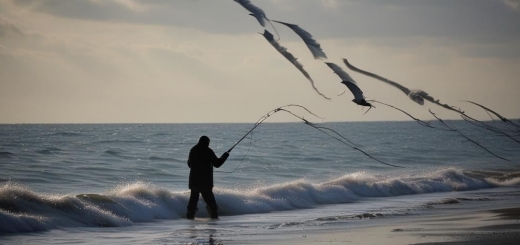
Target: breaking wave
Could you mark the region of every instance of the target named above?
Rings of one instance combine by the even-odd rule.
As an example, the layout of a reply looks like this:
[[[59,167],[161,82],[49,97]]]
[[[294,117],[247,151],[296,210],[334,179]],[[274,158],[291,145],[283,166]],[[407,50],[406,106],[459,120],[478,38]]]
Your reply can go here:
[[[20,184],[5,181],[0,187],[0,234],[24,232],[42,231],[62,227],[90,226],[95,227],[110,227],[129,226],[136,222],[149,222],[159,219],[178,219],[184,217],[189,196],[188,192],[175,192],[144,182],[136,182],[118,186],[111,190],[100,194],[55,195],[39,194]],[[320,183],[304,180],[246,190],[215,189],[216,196],[221,215],[236,215],[310,208],[323,204],[353,203],[365,197],[385,197],[439,192],[462,191],[496,187],[506,185],[516,185],[520,183],[520,174],[508,173],[505,179],[503,175],[466,172],[455,169],[444,169],[427,175],[398,177],[387,177],[372,175],[362,172],[347,175]],[[201,216],[207,215],[203,202],[198,202]]]

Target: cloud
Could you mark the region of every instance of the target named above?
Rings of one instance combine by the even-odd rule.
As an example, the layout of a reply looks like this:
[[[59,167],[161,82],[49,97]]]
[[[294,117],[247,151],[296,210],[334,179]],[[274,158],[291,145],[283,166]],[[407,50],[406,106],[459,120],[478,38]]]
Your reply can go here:
[[[14,24],[6,19],[5,19],[0,16],[0,38],[4,38],[10,36],[21,36],[25,34],[19,29],[21,28],[18,27]]]
[[[504,0],[504,3],[513,9],[518,11],[519,9],[520,11],[520,1],[518,0]]]
[[[171,121],[177,120],[175,111],[184,108],[187,104],[194,105],[211,103],[222,90],[229,86],[229,79],[226,74],[214,69],[200,59],[188,56],[193,52],[192,47],[187,50],[157,44],[114,42],[108,44],[102,41],[104,37],[90,35],[90,33],[78,36],[56,35],[49,33],[40,34],[18,29],[23,35],[15,35],[7,42],[7,37],[0,38],[0,98],[1,102],[0,111],[4,116],[2,122],[92,122],[159,121],[174,117]],[[10,21],[2,21],[2,30],[10,30],[17,25]],[[113,30],[119,30],[122,39],[127,38],[125,32],[116,26]],[[133,28],[132,34],[141,33],[138,28]],[[169,111],[172,115],[163,115]]]
[[[297,24],[309,31],[318,39],[360,39],[373,40],[423,38],[441,40],[458,41],[459,45],[484,44],[495,44],[502,46],[511,43],[511,40],[520,40],[520,16],[518,12],[519,0],[496,1],[492,0],[431,0],[427,1],[405,0],[396,1],[380,0],[353,0],[347,1],[325,0],[321,1],[309,0],[273,0],[254,3],[263,9],[270,18]],[[186,0],[169,1],[165,0],[111,0],[99,1],[95,0],[73,1],[47,0],[25,0],[12,2],[18,6],[62,18],[87,20],[102,22],[115,22],[188,28],[209,33],[228,34],[250,34],[262,29],[245,10],[232,1],[198,0],[200,1]],[[288,32],[282,33],[284,40],[298,40],[295,36]]]
[[[168,1],[112,0],[99,1],[93,0],[73,1],[39,0],[24,0],[22,1],[12,1],[16,5],[37,12],[49,14],[57,17],[71,19],[79,19],[106,22],[119,22],[150,25],[172,26],[196,29],[214,33],[226,33],[231,34],[244,33],[248,30],[248,26],[241,25],[236,20],[241,18],[254,20],[233,1],[214,1],[204,0],[198,1],[188,0]]]
[[[404,0],[399,1],[367,0],[336,1],[332,0],[317,1],[311,0],[277,0],[275,1],[261,1],[256,4],[265,10],[270,18],[299,24],[309,28],[317,35],[324,38],[335,37],[386,37],[421,36],[467,38],[482,40],[493,38],[502,38],[519,37],[520,16],[511,8],[518,9],[518,1],[514,0],[497,1],[489,0],[436,0],[426,1]],[[226,33],[250,33],[257,30],[250,25],[239,24],[243,21],[254,24],[254,19],[248,16],[246,11],[232,1],[192,0],[167,1],[163,0],[115,0],[97,1],[93,0],[75,1],[45,0],[14,1],[18,5],[28,7],[34,11],[42,12],[63,18],[82,19],[100,21],[114,21],[144,24],[173,26],[193,28],[209,32]]]
[[[520,16],[512,11],[499,1],[483,0],[460,0],[456,1],[444,0],[422,1],[373,1],[349,1],[338,6],[338,13],[333,16],[337,19],[336,23],[342,23],[344,37],[348,33],[354,37],[370,37],[374,38],[389,37],[423,37],[455,39],[470,42],[480,42],[519,38],[520,34],[517,30],[520,25]],[[338,24],[332,24],[333,27],[338,27]],[[323,30],[323,28],[316,28],[316,30]],[[326,29],[329,33],[334,31]]]

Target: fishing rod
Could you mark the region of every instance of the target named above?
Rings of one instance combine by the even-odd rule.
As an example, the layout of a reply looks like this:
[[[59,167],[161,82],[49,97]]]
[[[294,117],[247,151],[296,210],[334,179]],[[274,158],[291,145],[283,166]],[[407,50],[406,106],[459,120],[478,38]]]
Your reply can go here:
[[[349,140],[334,130],[329,128],[317,125],[311,122],[306,119],[295,114],[289,110],[284,108],[291,107],[297,107],[301,108],[305,110],[309,113],[321,119],[323,119],[304,107],[299,105],[293,104],[288,105],[276,108],[270,111],[263,116],[256,122],[251,130],[250,130],[231,147],[227,152],[231,152],[236,145],[237,145],[267,119],[274,114],[281,111],[285,112],[303,121],[305,124],[310,126],[329,136],[346,145],[353,149],[358,151],[370,158],[376,161],[391,167],[404,168],[404,167],[387,163],[372,156],[364,151],[360,149],[353,143]],[[332,135],[326,131],[334,132],[337,136]],[[234,170],[228,173],[234,172],[238,167],[238,166]],[[349,141],[345,142],[344,140]]]
[[[255,123],[254,127],[250,130],[240,139],[227,151],[225,152],[229,153],[244,139],[255,129],[266,119],[273,114],[270,113],[273,112],[277,112],[275,111],[271,111],[265,115],[259,122]]]
[[[250,130],[240,139],[226,152],[229,153],[234,149],[235,145],[236,146],[243,140],[252,132],[262,123],[268,118],[279,111],[283,108],[292,107],[296,107],[301,108],[305,110],[310,114],[314,116],[323,120],[324,119],[320,117],[315,114],[303,106],[295,104],[287,104],[289,105],[282,106],[274,109],[270,111],[263,116],[259,119],[257,121],[254,125],[252,129]]]
[[[242,141],[255,130],[262,123],[267,119],[274,114],[278,112],[283,108],[290,107],[296,107],[301,108],[305,110],[310,114],[314,116],[323,120],[324,119],[320,117],[315,114],[303,106],[295,104],[287,104],[289,105],[282,106],[274,109],[270,111],[256,121],[252,129],[250,130],[240,139],[227,151],[228,154]],[[231,171],[215,171],[218,172],[229,173],[233,173],[240,167],[248,153],[249,153],[251,146],[251,142],[246,153],[237,166]]]

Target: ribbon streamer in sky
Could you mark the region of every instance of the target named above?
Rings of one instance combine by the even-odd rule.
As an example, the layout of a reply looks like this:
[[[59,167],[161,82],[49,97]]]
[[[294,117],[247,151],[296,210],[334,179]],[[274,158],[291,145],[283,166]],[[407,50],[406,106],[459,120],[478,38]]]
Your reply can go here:
[[[405,93],[410,99],[419,104],[424,106],[424,98],[432,103],[433,103],[446,109],[454,111],[458,113],[462,113],[462,111],[456,109],[452,106],[445,104],[441,104],[438,99],[437,101],[426,92],[422,90],[411,90],[393,81],[387,79],[376,74],[362,70],[356,67],[349,63],[347,59],[342,59],[348,68],[352,70],[365,75],[381,81],[393,86],[399,89]]]
[[[363,101],[370,106],[373,107],[373,105],[365,101],[364,97],[362,92],[347,72],[346,72],[340,67],[333,63],[325,62],[343,81],[342,83],[346,85],[351,91],[355,95],[355,99],[353,100],[356,104],[363,105]],[[400,111],[408,116],[417,122],[421,125],[432,128],[451,131],[453,129],[447,129],[435,127],[426,122],[414,117],[410,114],[403,110],[394,106],[379,101],[373,100],[368,101],[381,104]]]
[[[361,90],[357,85],[355,81],[351,78],[349,74],[345,72],[342,68],[335,64],[330,62],[326,62],[324,63],[331,68],[342,80],[341,84],[342,83],[347,86],[347,88],[351,91],[354,96],[353,102],[359,105],[364,106],[369,106],[370,108],[373,107],[371,104],[366,101],[362,91]]]
[[[262,27],[265,27],[265,20],[267,20],[276,33],[278,37],[279,40],[281,38],[280,37],[276,29],[272,24],[270,20],[267,17],[264,11],[260,8],[254,5],[248,0],[233,0],[238,3],[250,12],[250,15],[256,18],[259,23]]]
[[[286,48],[282,46],[275,40],[273,35],[268,31],[264,29],[264,33],[262,34],[271,45],[281,54],[288,60],[310,81],[311,85],[316,92],[324,98],[329,100],[331,99],[327,97],[318,90],[315,86],[314,82],[310,76],[304,69],[303,67],[292,54],[288,52]]]
[[[296,34],[300,36],[309,49],[313,55],[315,60],[316,59],[327,59],[326,55],[321,48],[319,43],[313,38],[311,34],[297,25],[279,21],[273,20],[274,22],[282,24],[288,27],[293,30]]]
[[[250,12],[252,13],[252,17],[253,16],[258,20],[259,24],[263,27],[265,27],[265,20],[268,20],[264,11],[260,8],[254,5],[248,0],[233,0],[238,3]]]

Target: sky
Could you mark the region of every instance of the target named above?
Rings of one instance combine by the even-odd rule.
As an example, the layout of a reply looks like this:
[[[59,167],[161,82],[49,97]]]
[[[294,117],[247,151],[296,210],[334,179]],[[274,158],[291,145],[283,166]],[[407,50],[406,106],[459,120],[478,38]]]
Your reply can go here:
[[[264,29],[248,11],[233,0],[0,0],[0,123],[159,123],[254,122],[270,110],[286,104],[300,104],[324,118],[323,122],[344,121],[380,121],[411,120],[405,114],[380,105],[365,114],[366,109],[352,103],[353,96],[349,91],[338,97],[346,88],[338,77],[320,60],[315,60],[301,39],[286,26],[274,24],[281,37],[278,42],[296,57],[313,79],[317,88],[333,100],[326,100],[315,92],[306,78],[259,34]],[[428,112],[428,108],[444,119],[461,119],[458,114],[427,102],[421,107],[399,90],[381,82],[349,70],[341,60],[346,57],[353,65],[385,77],[411,89],[422,89],[443,103],[459,107],[472,117],[489,120],[489,116],[481,109],[460,100],[470,100],[484,105],[509,118],[520,118],[520,0],[250,0],[253,4],[264,10],[268,18],[296,24],[310,32],[321,45],[330,62],[338,64],[353,77],[368,99],[375,99],[398,107],[423,120],[435,120]],[[277,115],[268,121],[294,121],[289,115]],[[312,121],[319,122],[304,112],[294,111]],[[265,29],[275,33],[270,24]]]

